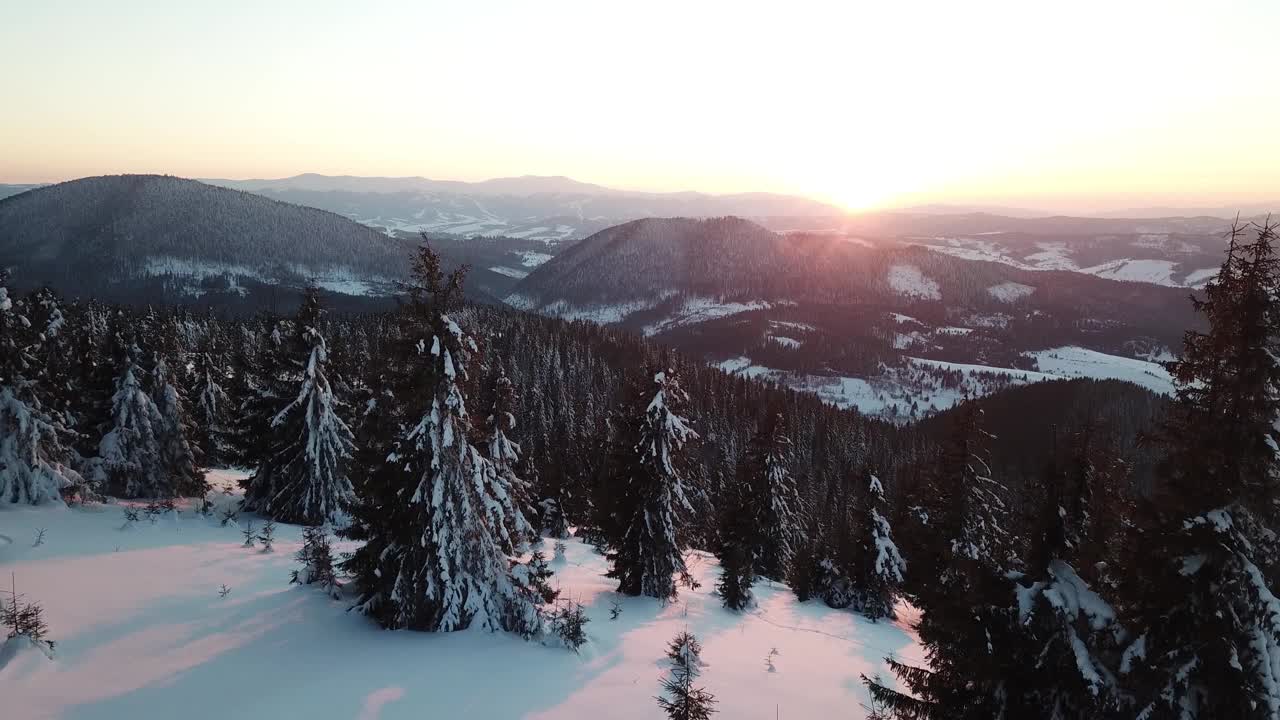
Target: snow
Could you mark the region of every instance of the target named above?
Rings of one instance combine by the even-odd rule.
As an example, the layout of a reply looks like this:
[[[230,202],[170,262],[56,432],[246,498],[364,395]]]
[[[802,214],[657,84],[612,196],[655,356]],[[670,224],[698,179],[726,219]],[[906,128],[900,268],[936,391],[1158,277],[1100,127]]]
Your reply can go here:
[[[1119,281],[1142,282],[1170,286],[1181,285],[1172,280],[1177,263],[1167,260],[1141,259],[1143,260],[1122,259],[1079,270],[1081,272]]]
[[[1220,272],[1219,267],[1201,269],[1188,273],[1183,282],[1186,287],[1199,287],[1206,284]]]
[[[948,409],[967,398],[981,397],[1006,388],[1033,383],[1077,378],[1112,379],[1132,382],[1159,394],[1173,394],[1173,384],[1168,372],[1158,363],[1110,355],[1072,345],[1024,354],[1037,360],[1039,371],[907,357],[905,367],[882,367],[877,375],[864,377],[794,373],[756,364],[747,356],[738,356],[720,362],[715,366],[726,372],[769,381],[798,391],[814,393],[823,401],[841,408],[854,408],[863,414],[875,416],[894,422],[904,422]],[[896,335],[895,347],[906,349],[916,343],[926,343],[927,339],[919,333]],[[959,373],[959,384],[944,382],[941,375],[947,372]],[[941,330],[966,330],[962,328],[944,328]],[[913,416],[911,408],[914,402],[917,409]]]
[[[488,268],[490,271],[509,277],[517,279],[522,279],[528,276],[529,272],[516,269],[500,266],[494,266]]]
[[[663,320],[645,327],[643,331],[647,337],[672,329],[755,310],[769,309],[783,303],[774,303],[758,300],[740,302],[722,301],[711,298],[694,296],[685,299],[680,308],[669,317]]]
[[[44,605],[56,651],[53,662],[34,652],[19,653],[0,673],[4,716],[29,720],[72,716],[81,720],[175,717],[217,720],[233,717],[381,718],[465,717],[589,720],[655,718],[666,643],[685,628],[698,637],[707,666],[699,682],[717,696],[719,717],[859,717],[866,694],[860,674],[891,676],[881,658],[891,654],[916,665],[922,654],[903,621],[871,623],[851,612],[830,609],[818,602],[799,603],[782,585],[761,583],[754,588],[759,607],[740,615],[722,609],[713,589],[718,572],[714,559],[700,551],[688,554],[689,569],[703,585],[668,606],[649,598],[621,598],[621,616],[608,620],[615,582],[604,577],[605,561],[577,539],[567,539],[565,559],[552,562],[562,595],[586,605],[589,641],[578,654],[480,630],[445,633],[387,632],[314,587],[287,584],[303,528],[279,524],[275,553],[242,548],[239,529],[187,512],[121,529],[121,509],[111,504],[79,508],[51,507],[0,509],[0,525],[8,535],[23,539],[46,527],[46,542],[38,548],[22,541],[0,547],[0,566],[15,573],[20,591]],[[233,486],[243,474],[212,470],[209,479],[217,487]],[[774,647],[774,673],[764,663]],[[347,552],[354,545],[343,541],[334,549]],[[217,592],[224,583],[231,591],[224,599]],[[220,506],[236,498],[218,495]],[[899,617],[915,614],[903,605]]]
[[[1006,282],[986,288],[989,295],[1000,302],[1011,303],[1031,295],[1035,291],[1036,287],[1014,282]]]
[[[553,255],[529,251],[521,252],[522,264],[526,267],[536,267],[552,259]]]
[[[801,346],[802,342],[793,338],[782,336],[770,336],[769,340],[789,348],[797,348]]]
[[[1172,395],[1174,391],[1173,378],[1161,364],[1149,361],[1110,355],[1079,347],[1069,346],[1039,351],[1025,354],[1036,359],[1040,371],[1057,377],[1072,378],[1116,379],[1134,383],[1158,394]]]
[[[887,275],[887,281],[890,287],[895,293],[908,297],[929,300],[941,300],[940,287],[937,282],[923,275],[919,268],[913,265],[904,264],[890,266]]]
[[[172,256],[150,256],[143,259],[142,274],[149,276],[169,276],[185,278],[197,283],[208,278],[227,278],[230,291],[244,294],[244,288],[238,283],[245,278],[266,284],[281,284],[281,279],[262,273],[259,269],[237,264],[179,258]],[[314,268],[293,263],[288,265],[288,271],[321,289],[336,293],[358,296],[387,296],[395,294],[396,281],[386,277],[358,275],[348,267]],[[182,288],[185,293],[196,296],[204,295],[206,290],[195,285]]]
[[[565,301],[561,300],[545,306],[541,311],[546,314],[570,321],[577,320],[584,320],[602,324],[620,323],[631,314],[652,308],[655,301],[635,301],[619,303],[582,306],[575,306]],[[509,296],[508,303],[512,302]]]
[[[1193,271],[1180,281],[1174,279],[1178,262],[1173,260],[1120,258],[1089,267],[1080,267],[1071,257],[1067,244],[1062,242],[1041,242],[1036,244],[1039,250],[1019,260],[1006,253],[1004,249],[992,242],[967,238],[940,238],[926,238],[923,246],[933,251],[964,259],[994,262],[1028,271],[1068,271],[1089,274],[1108,279],[1131,282],[1144,282],[1175,287],[1200,287],[1218,273],[1218,268],[1207,268]],[[1168,235],[1143,235],[1134,245],[1147,248],[1166,248]],[[988,290],[1001,301],[1011,302],[1021,296],[1007,298],[996,295],[995,287]],[[1019,285],[1017,282],[1003,285]]]

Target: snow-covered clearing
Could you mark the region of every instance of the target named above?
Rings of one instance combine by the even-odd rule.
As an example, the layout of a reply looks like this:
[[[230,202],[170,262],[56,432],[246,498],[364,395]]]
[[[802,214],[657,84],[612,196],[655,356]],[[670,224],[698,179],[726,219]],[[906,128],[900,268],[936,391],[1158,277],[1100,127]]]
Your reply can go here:
[[[1174,392],[1173,379],[1167,370],[1157,362],[1110,355],[1079,347],[1069,346],[1026,353],[1035,358],[1041,371],[1059,377],[1073,378],[1078,377],[1124,380],[1144,387],[1156,393],[1170,395]]]
[[[981,397],[1006,388],[1033,383],[1077,378],[1114,379],[1133,383],[1159,394],[1173,394],[1173,380],[1163,366],[1156,362],[1111,355],[1075,346],[1068,346],[1026,353],[1038,362],[1039,371],[915,358],[908,358],[906,367],[882,367],[879,374],[868,378],[794,373],[755,364],[746,356],[733,357],[716,365],[726,372],[771,381],[798,391],[814,393],[825,402],[896,422],[904,422],[948,409],[966,398]],[[928,342],[920,333],[899,334],[895,338],[895,348],[904,349]],[[944,373],[960,374],[959,384],[944,381]]]
[[[887,272],[887,281],[890,287],[895,293],[908,297],[929,300],[941,300],[940,285],[935,281],[925,276],[916,266],[907,264],[892,265]]]
[[[488,268],[489,270],[498,274],[517,279],[522,279],[528,276],[529,272],[502,266],[493,266]]]
[[[1032,286],[1014,282],[1006,282],[986,288],[987,292],[995,299],[1001,302],[1011,303],[1033,294],[1036,288]]]
[[[240,531],[187,511],[122,529],[122,508],[111,504],[79,508],[0,508],[0,529],[15,542],[0,546],[0,568],[16,575],[19,591],[43,604],[56,647],[53,661],[26,649],[0,670],[0,715],[8,720],[155,718],[377,718],[578,719],[662,717],[656,702],[666,642],[684,628],[698,635],[708,667],[700,679],[717,698],[721,718],[861,718],[866,694],[858,676],[886,672],[881,658],[889,654],[918,663],[921,655],[903,621],[873,623],[814,601],[801,603],[783,586],[757,585],[758,608],[741,615],[723,610],[713,590],[718,572],[714,558],[692,553],[689,567],[703,586],[667,606],[648,598],[623,598],[620,618],[609,620],[614,583],[603,576],[605,561],[587,546],[569,539],[565,559],[551,562],[563,596],[586,604],[590,640],[578,654],[505,635],[471,631],[442,634],[384,631],[315,588],[287,585],[302,528],[280,525],[273,554],[243,547]],[[236,474],[217,470],[210,479],[228,488]],[[39,548],[28,542],[40,527],[48,532]],[[776,672],[766,670],[765,659],[774,647]]]
[[[1080,267],[1071,256],[1071,251],[1065,243],[1057,242],[1036,243],[1039,251],[1027,255],[1021,260],[1012,257],[1001,247],[992,242],[970,238],[924,238],[923,246],[931,250],[963,259],[994,262],[1024,270],[1037,271],[1061,270],[1082,273],[1119,281],[1150,283],[1174,287],[1201,287],[1217,274],[1219,268],[1206,268],[1193,271],[1180,280],[1175,280],[1177,261],[1160,259],[1117,259],[1089,267]],[[1163,248],[1167,242],[1168,235],[1146,235],[1134,245],[1140,247]],[[1008,286],[1016,286],[1029,289],[1027,295],[1034,288],[1016,283],[1005,283],[988,289],[993,296],[1005,302],[1011,302],[1024,295],[1003,297],[996,288]]]
[[[525,267],[535,267],[549,261],[553,256],[549,254],[529,251],[525,251],[521,253],[522,263]]]
[[[739,301],[721,301],[713,298],[699,297],[689,297],[683,301],[682,306],[668,318],[644,327],[643,332],[648,337],[672,329],[755,310],[767,309],[779,304],[761,300]]]

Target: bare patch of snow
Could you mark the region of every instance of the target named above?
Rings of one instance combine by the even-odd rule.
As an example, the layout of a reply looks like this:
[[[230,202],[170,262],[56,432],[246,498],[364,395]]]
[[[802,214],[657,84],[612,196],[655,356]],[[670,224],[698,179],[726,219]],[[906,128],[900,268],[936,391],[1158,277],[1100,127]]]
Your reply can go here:
[[[986,288],[988,294],[1000,302],[1011,303],[1034,294],[1036,287],[1014,282],[1006,282]]]
[[[522,279],[528,276],[528,272],[511,268],[500,266],[494,266],[487,269],[493,272],[509,277],[517,279]]]
[[[937,282],[923,275],[917,266],[907,264],[891,265],[887,274],[887,281],[891,289],[898,294],[903,296],[928,300],[941,300],[940,287]]]

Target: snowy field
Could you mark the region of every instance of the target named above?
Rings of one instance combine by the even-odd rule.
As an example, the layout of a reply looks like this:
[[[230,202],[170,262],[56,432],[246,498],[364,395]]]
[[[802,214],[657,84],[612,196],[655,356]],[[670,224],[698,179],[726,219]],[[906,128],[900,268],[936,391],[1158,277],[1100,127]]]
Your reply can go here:
[[[686,627],[700,638],[707,667],[700,680],[716,697],[722,718],[863,718],[866,694],[858,676],[882,671],[885,654],[918,662],[920,653],[903,621],[871,623],[850,612],[829,609],[816,600],[801,604],[782,586],[757,586],[758,608],[744,615],[724,611],[712,591],[718,574],[714,558],[698,553],[688,560],[702,587],[665,606],[653,599],[624,598],[619,619],[609,620],[614,584],[602,576],[606,563],[588,547],[569,539],[565,559],[551,562],[563,596],[587,605],[589,642],[577,654],[504,635],[469,631],[445,634],[384,631],[317,589],[287,584],[302,528],[280,525],[274,553],[242,547],[241,531],[187,511],[123,528],[123,507],[108,504],[77,508],[0,508],[0,570],[17,575],[18,591],[43,604],[57,652],[53,661],[28,648],[0,669],[0,716],[6,720],[160,718],[339,718],[357,720],[408,718],[545,719],[662,718],[656,702],[666,642]],[[214,470],[209,479],[226,488],[234,484],[237,474]],[[776,647],[773,673],[766,668],[766,657]],[[46,529],[44,544],[31,546],[41,528]],[[220,505],[236,501],[235,495],[220,495]]]
[[[1149,283],[1173,287],[1201,288],[1218,273],[1219,268],[1215,267],[1193,270],[1180,279],[1176,279],[1180,263],[1171,260],[1151,259],[1119,259],[1088,267],[1081,267],[1070,257],[1068,248],[1062,243],[1037,243],[1040,251],[1026,256],[1022,261],[1013,258],[1000,246],[993,242],[968,238],[926,238],[920,243],[928,249],[964,259],[995,262],[1024,270],[1039,271],[1062,270],[1082,273],[1119,281]],[[1138,245],[1148,247],[1162,247],[1154,242],[1139,242]]]
[[[771,381],[798,391],[815,393],[821,400],[842,408],[854,408],[864,414],[895,422],[903,422],[914,419],[909,410],[913,402],[918,408],[916,418],[949,409],[967,397],[981,397],[1009,387],[1038,382],[1080,378],[1121,380],[1136,384],[1158,394],[1173,395],[1173,378],[1159,362],[1115,356],[1075,346],[1063,346],[1024,354],[1037,360],[1039,371],[942,361],[909,357],[907,366],[900,368],[882,368],[881,374],[870,378],[792,373],[755,364],[746,355],[730,358],[716,365],[726,372]],[[906,349],[923,336],[916,332],[896,336],[895,347]],[[960,386],[949,385],[929,370],[960,372]],[[914,320],[906,316],[896,316],[900,323]],[[940,328],[944,331],[963,331],[967,328]]]

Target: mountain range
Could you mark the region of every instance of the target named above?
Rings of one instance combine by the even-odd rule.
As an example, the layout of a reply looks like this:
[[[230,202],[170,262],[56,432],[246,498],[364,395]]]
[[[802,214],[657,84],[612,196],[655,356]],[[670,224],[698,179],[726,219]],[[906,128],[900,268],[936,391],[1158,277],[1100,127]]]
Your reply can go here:
[[[1114,219],[1057,217],[1015,218],[986,214],[875,213],[859,215],[791,215],[643,218],[608,225],[582,239],[548,243],[538,238],[428,233],[448,267],[470,266],[466,291],[473,301],[500,303],[567,320],[588,320],[642,333],[733,372],[759,377],[818,394],[831,402],[900,420],[943,410],[965,396],[1055,377],[1119,377],[1163,393],[1170,383],[1159,364],[1199,320],[1186,301],[1186,291],[1207,282],[1221,261],[1227,222],[1218,218]],[[36,188],[0,200],[0,265],[14,268],[13,284],[22,289],[46,283],[69,295],[133,303],[167,302],[245,312],[266,308],[287,311],[305,284],[320,286],[339,310],[389,307],[421,237],[407,230],[383,232],[332,212],[249,192],[166,176],[107,176]],[[510,187],[581,188],[562,178],[520,178]],[[487,209],[516,201],[496,190],[489,197],[469,196]],[[389,179],[388,191],[359,193],[364,198],[396,198],[401,179]],[[312,189],[289,192],[340,195],[352,191]]]

